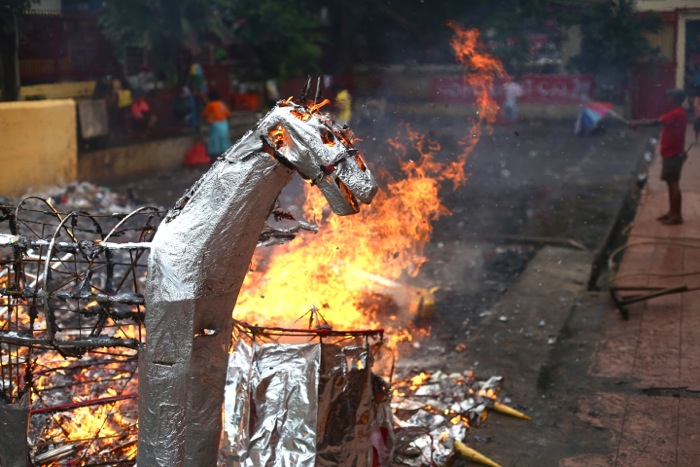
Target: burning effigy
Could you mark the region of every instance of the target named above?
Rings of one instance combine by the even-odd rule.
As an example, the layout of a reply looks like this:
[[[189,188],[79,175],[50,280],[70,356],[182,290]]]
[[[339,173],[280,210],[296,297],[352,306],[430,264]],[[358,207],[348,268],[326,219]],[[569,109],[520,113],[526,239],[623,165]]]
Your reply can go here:
[[[280,102],[218,160],[182,198],[160,226],[150,244],[146,324],[147,342],[140,353],[139,418],[139,461],[147,465],[215,465],[221,429],[221,411],[231,338],[232,312],[260,235],[280,193],[295,171],[320,190],[335,214],[346,215],[359,212],[359,202],[370,203],[378,189],[373,177],[353,144],[354,137],[350,128],[337,126],[328,114],[320,112],[323,103],[299,105],[288,100]],[[302,92],[302,102],[306,101],[306,92]]]
[[[65,200],[86,201],[87,186],[72,185],[54,198],[28,197],[13,205],[0,205],[0,430],[0,465],[47,465],[67,459],[108,459],[133,457],[136,450],[137,353],[142,334],[145,275],[144,259],[148,249],[148,242],[160,219],[158,208],[143,207],[132,210],[115,198],[95,203],[114,208],[110,214],[90,214],[80,209],[61,210]],[[95,189],[91,199],[107,198],[106,193]]]
[[[81,465],[113,463],[148,465],[386,465],[392,461],[411,466],[443,464],[454,452],[469,453],[463,442],[471,428],[484,421],[486,412],[505,408],[497,398],[502,378],[476,379],[472,373],[395,376],[390,360],[398,358],[397,343],[420,339],[428,331],[415,324],[436,306],[430,289],[407,285],[405,278],[415,277],[426,260],[422,249],[431,236],[432,221],[449,213],[437,195],[444,183],[465,184],[464,164],[484,125],[496,117],[489,89],[501,71],[496,61],[475,51],[478,33],[453,26],[455,52],[468,71],[465,83],[477,93],[478,112],[455,160],[439,160],[440,145],[406,125],[388,144],[402,171],[378,192],[374,176],[355,147],[356,136],[322,110],[326,102],[308,98],[308,83],[300,101],[282,100],[219,159],[168,213],[154,207],[115,209],[112,200],[101,206],[102,214],[89,214],[89,203],[70,207],[67,194],[27,198],[15,206],[0,206],[0,465]],[[278,195],[296,171],[306,181],[303,220],[277,206]],[[302,241],[288,242],[303,230],[315,232]],[[257,249],[262,245],[275,245],[275,254]],[[297,325],[309,309],[308,326]],[[273,221],[281,219],[292,223],[282,228]],[[90,187],[76,186],[71,195]]]

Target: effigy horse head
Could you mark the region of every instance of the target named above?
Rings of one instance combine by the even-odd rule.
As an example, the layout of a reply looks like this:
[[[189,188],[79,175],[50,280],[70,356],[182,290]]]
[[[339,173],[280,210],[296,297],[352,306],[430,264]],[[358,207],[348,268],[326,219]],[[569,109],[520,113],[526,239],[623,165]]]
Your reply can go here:
[[[357,213],[360,207],[359,202],[370,203],[377,191],[377,185],[372,174],[354,145],[355,135],[346,125],[342,127],[334,122],[329,114],[319,110],[328,100],[315,105],[301,105],[287,100],[278,102],[268,114],[258,123],[253,131],[259,132],[263,145],[263,150],[288,167],[298,171],[300,175],[319,188],[327,200],[332,211],[338,215],[347,215]]]

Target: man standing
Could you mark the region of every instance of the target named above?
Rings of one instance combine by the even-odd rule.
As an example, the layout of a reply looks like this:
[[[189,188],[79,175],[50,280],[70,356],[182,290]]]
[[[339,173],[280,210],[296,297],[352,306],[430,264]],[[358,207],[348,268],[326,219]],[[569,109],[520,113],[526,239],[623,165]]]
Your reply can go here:
[[[505,97],[503,105],[503,111],[508,122],[515,123],[518,119],[518,98],[522,97],[524,93],[522,86],[515,80],[509,78],[507,82],[503,86]]]
[[[667,183],[669,198],[669,211],[656,219],[666,225],[678,225],[683,223],[681,210],[682,198],[679,184],[682,167],[687,157],[685,146],[685,138],[687,122],[686,112],[682,105],[685,99],[685,91],[678,89],[667,90],[670,102],[668,111],[656,119],[634,120],[629,122],[630,127],[653,125],[661,125],[662,129],[659,150],[662,161],[662,168],[661,179]]]

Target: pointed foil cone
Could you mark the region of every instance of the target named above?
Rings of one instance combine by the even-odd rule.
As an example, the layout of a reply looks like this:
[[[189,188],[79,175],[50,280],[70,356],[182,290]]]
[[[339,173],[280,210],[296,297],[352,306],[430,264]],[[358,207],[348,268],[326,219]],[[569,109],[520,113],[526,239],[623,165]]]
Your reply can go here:
[[[501,467],[501,466],[478,452],[467,446],[463,443],[459,441],[455,440],[454,443],[454,448],[457,453],[466,458],[490,467]]]
[[[517,410],[512,408],[509,406],[495,400],[493,407],[495,411],[525,420],[532,420],[531,417]]]

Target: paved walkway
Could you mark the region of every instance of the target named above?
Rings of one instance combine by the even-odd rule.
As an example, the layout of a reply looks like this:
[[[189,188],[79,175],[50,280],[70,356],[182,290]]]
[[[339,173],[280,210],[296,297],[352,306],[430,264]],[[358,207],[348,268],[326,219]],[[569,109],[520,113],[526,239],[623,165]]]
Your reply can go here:
[[[659,180],[661,160],[655,155],[650,167],[648,182],[642,194],[634,221],[630,227],[628,240],[615,281],[617,287],[650,287],[671,288],[686,285],[690,291],[669,294],[626,306],[629,320],[623,320],[611,302],[611,312],[603,319],[602,334],[590,376],[631,382],[631,390],[622,392],[600,392],[579,401],[577,413],[588,421],[612,432],[612,451],[607,455],[587,456],[583,465],[581,457],[564,465],[612,466],[700,466],[700,289],[700,269],[700,144],[691,149],[682,176],[683,207],[684,225],[664,226],[655,219],[667,211],[668,199],[665,183]],[[687,137],[688,145],[695,140],[690,126]],[[623,291],[623,296],[648,292]]]

